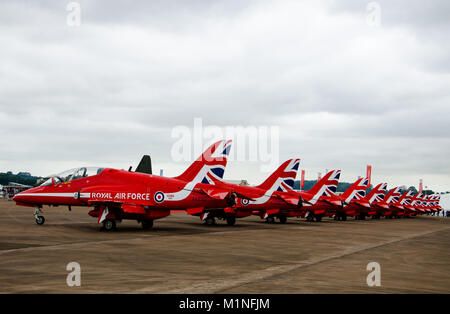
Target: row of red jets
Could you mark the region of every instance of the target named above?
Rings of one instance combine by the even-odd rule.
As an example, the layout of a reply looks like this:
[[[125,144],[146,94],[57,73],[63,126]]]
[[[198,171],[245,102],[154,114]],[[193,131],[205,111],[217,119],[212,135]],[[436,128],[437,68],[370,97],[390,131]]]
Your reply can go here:
[[[42,225],[46,220],[41,214],[43,205],[58,206],[86,206],[93,207],[88,214],[97,218],[105,230],[112,230],[116,228],[116,223],[126,219],[137,220],[145,229],[152,228],[154,220],[168,216],[174,210],[183,210],[189,214],[198,216],[207,224],[214,224],[217,219],[224,219],[230,225],[235,225],[236,218],[257,215],[271,224],[277,219],[284,224],[288,217],[302,217],[309,221],[319,221],[325,216],[333,217],[337,220],[346,220],[349,216],[358,219],[388,217],[412,216],[441,211],[438,195],[413,194],[410,190],[402,193],[398,187],[387,191],[387,183],[380,183],[367,193],[369,178],[359,178],[341,196],[336,193],[341,170],[330,171],[308,191],[294,191],[294,183],[301,159],[291,159],[286,161],[261,184],[257,186],[242,186],[222,181],[231,146],[231,141],[218,141],[211,146],[179,176],[171,178],[151,174],[150,159],[143,158],[136,171],[86,167],[73,169],[51,177],[39,186],[17,194],[14,198],[17,205],[35,207],[34,216],[37,224]]]

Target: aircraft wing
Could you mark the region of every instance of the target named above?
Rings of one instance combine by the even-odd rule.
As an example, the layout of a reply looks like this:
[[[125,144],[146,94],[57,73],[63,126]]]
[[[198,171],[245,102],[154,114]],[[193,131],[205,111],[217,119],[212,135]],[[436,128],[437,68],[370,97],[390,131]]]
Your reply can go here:
[[[220,200],[224,200],[225,199],[230,195],[231,191],[229,190],[212,186],[210,187],[201,187],[195,188],[190,191],[194,192],[209,196],[209,197]]]
[[[234,191],[232,192],[238,197],[242,199],[247,199],[251,201],[252,201],[256,200],[254,199],[254,195],[251,196],[249,195]]]
[[[329,204],[337,206],[341,206],[342,205],[342,201],[341,200],[333,199],[327,199],[325,198],[321,200]]]
[[[370,208],[370,203],[366,202],[367,201],[357,200],[353,200],[351,201],[359,205],[360,206],[368,208]]]
[[[299,196],[293,195],[286,193],[282,193],[278,194],[273,194],[273,196],[282,200],[289,204],[296,206],[298,206],[301,201],[301,199]]]

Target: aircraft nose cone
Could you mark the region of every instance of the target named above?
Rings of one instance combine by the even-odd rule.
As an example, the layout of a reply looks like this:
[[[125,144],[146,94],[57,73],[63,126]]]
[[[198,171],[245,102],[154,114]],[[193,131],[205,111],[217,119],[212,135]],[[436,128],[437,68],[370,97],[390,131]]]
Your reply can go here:
[[[24,203],[27,203],[29,201],[29,197],[25,195],[24,196],[22,192],[17,194],[13,197],[13,201]]]
[[[22,195],[24,194],[19,193],[17,194],[13,197],[13,200],[17,202],[21,202],[26,201],[26,196]]]

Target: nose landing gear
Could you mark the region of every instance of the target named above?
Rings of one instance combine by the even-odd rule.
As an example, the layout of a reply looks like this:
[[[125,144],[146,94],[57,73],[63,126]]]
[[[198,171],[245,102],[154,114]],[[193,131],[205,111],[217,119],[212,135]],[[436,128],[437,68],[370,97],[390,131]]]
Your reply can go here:
[[[41,212],[40,207],[36,206],[35,209],[34,215],[36,223],[39,225],[43,225],[45,222],[45,218],[44,216],[40,216],[39,213]]]

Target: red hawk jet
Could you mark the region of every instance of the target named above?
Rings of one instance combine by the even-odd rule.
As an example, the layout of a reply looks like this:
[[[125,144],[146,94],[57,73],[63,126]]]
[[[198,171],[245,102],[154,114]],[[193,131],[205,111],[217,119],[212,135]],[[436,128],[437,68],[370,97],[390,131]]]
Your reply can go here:
[[[164,177],[151,174],[151,168],[150,159],[143,159],[139,165],[136,172],[106,168],[92,168],[84,167],[73,169],[51,177],[39,186],[17,194],[14,199],[18,205],[35,207],[35,218],[37,224],[42,225],[46,219],[39,214],[43,205],[57,206],[61,205],[74,206],[94,206],[89,215],[98,218],[98,223],[103,223],[104,230],[114,230],[117,223],[124,219],[138,220],[144,229],[152,228],[154,220],[168,216],[171,210],[177,209],[208,208],[223,208],[234,204],[234,199],[229,190],[222,189],[213,185],[212,181],[222,179],[229,152],[231,141],[218,141],[212,145],[180,176],[173,178]],[[149,167],[144,166],[148,163]]]
[[[387,217],[391,216],[397,218],[404,216],[404,209],[403,205],[399,202],[401,195],[402,195],[400,191],[401,190],[400,186],[390,190],[384,197],[384,199],[389,208],[387,208],[389,209],[384,211],[383,216]],[[371,216],[374,218],[380,217],[378,216]]]
[[[422,215],[422,214],[426,214],[427,212],[423,206],[422,205],[423,199],[422,201],[423,195],[422,193],[419,193],[411,197],[410,205],[416,210],[416,213]]]
[[[442,211],[442,207],[439,205],[440,199],[440,195],[432,195],[430,199],[431,201],[430,205],[432,210],[436,212],[438,214],[441,209]]]
[[[359,178],[342,194],[337,196],[342,200],[342,206],[337,211],[335,216],[335,220],[341,220],[345,221],[348,216],[356,217],[367,212],[370,207],[370,203],[364,199],[366,196],[366,191],[369,185],[369,178]]]
[[[387,192],[387,183],[380,183],[374,188],[370,192],[367,196],[366,199],[371,205],[369,210],[366,216],[375,216],[375,218],[379,218],[385,215],[389,210],[389,206],[386,201],[385,196]],[[366,215],[361,215],[358,219],[365,219]],[[392,218],[392,216],[388,216],[386,217]]]
[[[342,201],[336,194],[338,184],[340,178],[341,170],[331,170],[308,191],[300,191],[300,194],[305,201],[304,209],[306,212],[306,221],[314,221],[320,222],[323,216],[333,216],[342,205]]]
[[[380,183],[366,195],[366,190],[368,186],[368,178],[363,179],[361,178],[356,181],[349,189],[340,196],[343,202],[343,208],[337,213],[338,217],[337,220],[346,220],[346,216],[352,216],[359,220],[363,220],[370,215],[376,215],[388,209],[389,207],[383,200],[386,190],[387,184]]]
[[[208,225],[215,224],[215,218],[225,219],[229,225],[234,225],[236,218],[240,218],[249,216],[256,212],[271,212],[274,216],[267,221],[272,223],[277,216],[282,223],[286,222],[286,217],[283,213],[288,210],[299,210],[302,206],[302,201],[300,195],[291,195],[287,192],[292,189],[299,165],[301,159],[290,159],[285,162],[261,184],[257,186],[243,186],[225,182],[220,179],[215,180],[212,184],[221,189],[228,190],[230,194],[236,197],[234,205],[223,208],[195,208],[188,210],[188,214],[199,216]]]
[[[268,208],[265,210],[260,210],[255,213],[259,215],[269,223],[274,222],[275,217],[279,218],[280,222],[285,222],[287,217],[305,217],[309,221],[321,221],[322,217],[333,211],[336,207],[341,205],[341,201],[335,197],[334,193],[337,189],[338,182],[340,177],[341,170],[333,170],[329,172],[308,191],[293,191],[293,181],[291,186],[283,186],[287,190],[282,192],[284,199],[292,198],[292,205],[296,200],[301,199],[304,206],[292,206],[283,209],[275,208]]]
[[[404,214],[406,217],[415,216],[417,215],[417,210],[411,204],[411,200],[413,196],[413,191],[409,190],[400,195],[399,202],[403,207]]]

